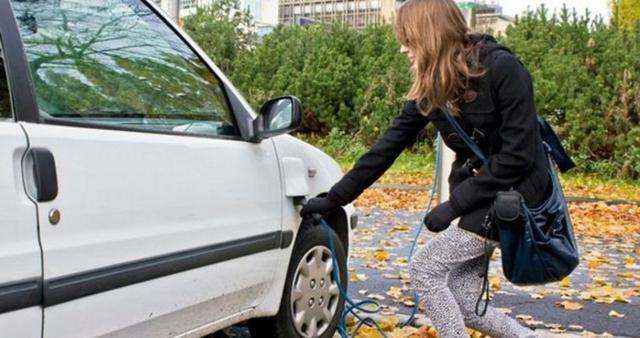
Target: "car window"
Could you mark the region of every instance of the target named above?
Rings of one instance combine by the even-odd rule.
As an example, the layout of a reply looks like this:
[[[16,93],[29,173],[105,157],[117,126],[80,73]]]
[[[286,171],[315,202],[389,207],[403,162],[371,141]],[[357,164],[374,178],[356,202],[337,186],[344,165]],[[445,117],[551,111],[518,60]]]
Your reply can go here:
[[[77,122],[87,122],[158,131],[212,135],[239,135],[221,83],[200,58],[141,0],[46,0],[32,1],[12,0],[11,4],[21,32],[31,69],[40,113],[42,117]]]
[[[5,68],[4,63],[4,56],[3,51],[2,40],[0,36],[0,119],[8,119],[12,117],[11,108],[11,102]]]

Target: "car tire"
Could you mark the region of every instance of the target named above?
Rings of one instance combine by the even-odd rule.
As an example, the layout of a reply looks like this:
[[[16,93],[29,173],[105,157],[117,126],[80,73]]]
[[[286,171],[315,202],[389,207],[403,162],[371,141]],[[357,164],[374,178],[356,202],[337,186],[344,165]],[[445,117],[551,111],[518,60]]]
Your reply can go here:
[[[273,317],[255,319],[249,322],[249,329],[253,338],[328,338],[333,337],[343,308],[344,302],[331,272],[333,268],[330,252],[329,241],[322,225],[306,225],[301,228],[294,245],[285,283],[284,290],[278,314]],[[347,261],[345,249],[335,231],[329,229],[335,248],[335,255],[342,287],[346,290],[347,272]]]

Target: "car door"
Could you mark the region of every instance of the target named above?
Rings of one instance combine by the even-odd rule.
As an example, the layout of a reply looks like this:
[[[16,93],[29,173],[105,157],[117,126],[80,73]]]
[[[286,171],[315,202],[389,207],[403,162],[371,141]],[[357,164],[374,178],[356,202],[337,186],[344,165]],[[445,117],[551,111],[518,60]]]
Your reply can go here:
[[[146,2],[129,0],[47,0],[32,2],[10,0],[27,52],[39,114],[22,122],[32,149],[36,149],[43,159],[34,161],[36,170],[52,177],[31,185],[58,193],[37,202],[44,264],[44,336],[49,337],[83,337],[110,334],[126,336],[167,336],[188,331],[213,321],[241,314],[259,304],[272,277],[280,249],[282,192],[277,159],[272,142],[250,143],[242,140],[227,90],[209,66]],[[41,190],[30,188],[31,196],[41,196]]]
[[[41,289],[42,274],[41,255],[38,239],[36,209],[34,204],[25,193],[22,177],[22,164],[24,155],[28,147],[27,140],[24,132],[15,120],[15,113],[25,108],[18,99],[12,100],[11,89],[14,97],[20,93],[18,89],[28,83],[18,76],[18,70],[24,70],[25,63],[21,59],[18,35],[14,22],[8,18],[8,3],[0,3],[0,220],[0,295],[0,335],[8,337],[36,337],[41,334],[42,324]],[[10,79],[7,75],[8,71],[12,71]]]

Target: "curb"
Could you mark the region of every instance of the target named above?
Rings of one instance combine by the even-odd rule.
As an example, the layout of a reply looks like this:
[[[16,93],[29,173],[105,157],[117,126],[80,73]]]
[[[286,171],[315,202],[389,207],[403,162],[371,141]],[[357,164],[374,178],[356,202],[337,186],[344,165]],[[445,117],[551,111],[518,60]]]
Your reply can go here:
[[[592,203],[603,202],[608,205],[635,205],[640,206],[640,201],[632,200],[627,200],[596,198],[589,197],[571,196],[566,196],[567,203]],[[371,186],[372,189],[395,189],[405,191],[414,191],[427,192],[431,190],[431,188],[420,186],[405,184],[394,184],[380,183],[376,183]]]

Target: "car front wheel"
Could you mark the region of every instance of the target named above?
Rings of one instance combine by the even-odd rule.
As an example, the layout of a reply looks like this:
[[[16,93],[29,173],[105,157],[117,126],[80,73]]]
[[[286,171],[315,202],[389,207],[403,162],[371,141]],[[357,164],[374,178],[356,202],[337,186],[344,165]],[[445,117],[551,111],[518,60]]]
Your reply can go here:
[[[249,326],[252,337],[325,338],[332,337],[336,329],[344,301],[340,294],[337,281],[333,277],[334,267],[332,261],[329,240],[321,225],[306,225],[301,229],[294,246],[286,280],[279,312],[275,317],[258,319],[252,321]],[[347,278],[346,255],[343,245],[335,232],[331,228],[329,232],[335,247],[336,262],[338,266],[338,273],[345,288]]]

